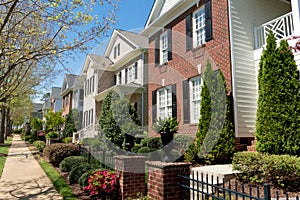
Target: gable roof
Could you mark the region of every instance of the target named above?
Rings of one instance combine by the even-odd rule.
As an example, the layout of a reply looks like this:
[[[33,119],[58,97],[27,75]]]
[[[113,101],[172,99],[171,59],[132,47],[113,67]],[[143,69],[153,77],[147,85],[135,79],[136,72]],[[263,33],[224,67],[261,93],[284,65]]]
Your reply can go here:
[[[77,75],[71,74],[66,74],[65,76],[67,85],[69,88],[73,87],[74,84],[77,77]]]
[[[109,55],[113,47],[116,37],[119,36],[125,41],[136,49],[147,49],[148,47],[148,41],[147,37],[141,35],[137,33],[132,32],[119,29],[115,29],[113,32],[107,47],[104,57],[109,57]]]
[[[200,0],[155,0],[153,6],[146,23],[143,31],[140,33],[141,35],[150,36],[155,32],[156,32],[160,29],[165,27],[168,24],[174,20],[183,13],[190,8],[195,5],[198,5]]]
[[[112,62],[109,58],[98,55],[90,54],[89,53],[86,57],[83,67],[82,72],[82,74],[85,74],[90,66],[95,69],[100,69],[107,70],[108,66],[112,64]]]

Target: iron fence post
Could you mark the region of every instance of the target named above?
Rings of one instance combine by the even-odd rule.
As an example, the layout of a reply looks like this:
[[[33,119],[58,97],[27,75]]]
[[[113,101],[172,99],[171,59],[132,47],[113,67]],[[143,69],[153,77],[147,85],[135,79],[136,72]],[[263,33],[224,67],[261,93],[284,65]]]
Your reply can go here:
[[[264,184],[264,196],[265,200],[271,200],[271,196],[270,185],[268,184]]]

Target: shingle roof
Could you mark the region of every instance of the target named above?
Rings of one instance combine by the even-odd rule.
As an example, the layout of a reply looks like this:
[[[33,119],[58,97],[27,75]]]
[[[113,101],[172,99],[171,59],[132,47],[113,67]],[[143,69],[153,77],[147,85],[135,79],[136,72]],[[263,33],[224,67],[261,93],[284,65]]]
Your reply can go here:
[[[119,32],[133,43],[140,48],[148,48],[148,41],[147,37],[141,35],[137,33],[127,31],[123,30],[117,29]]]
[[[69,74],[64,75],[66,76],[66,81],[69,88],[73,87],[74,84],[77,77],[77,75]]]
[[[93,61],[95,63],[98,65],[104,66],[104,67],[109,65],[112,64],[112,61],[109,59],[105,57],[97,55],[91,54],[89,54],[89,56]]]

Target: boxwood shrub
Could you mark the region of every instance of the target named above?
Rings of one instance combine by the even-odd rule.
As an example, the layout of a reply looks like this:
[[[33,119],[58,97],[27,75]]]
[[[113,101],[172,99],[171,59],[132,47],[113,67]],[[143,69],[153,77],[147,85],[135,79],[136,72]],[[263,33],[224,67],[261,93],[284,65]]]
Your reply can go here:
[[[69,176],[68,176],[70,184],[77,183],[78,183],[79,179],[84,173],[89,171],[90,170],[95,169],[97,168],[93,165],[87,163],[83,163],[78,165],[74,167],[73,167],[69,174]]]
[[[150,137],[148,138],[144,138],[141,142],[143,147],[147,147],[153,151],[156,150],[161,149],[162,145],[161,138],[159,137]]]
[[[247,152],[239,152],[234,154],[233,161],[233,168],[242,174],[237,174],[239,178],[245,181],[255,182],[256,183],[269,182],[273,183],[275,186],[287,189],[299,189],[300,183],[300,158],[295,156],[285,155],[273,155],[257,153]]]
[[[68,157],[64,158],[64,159],[59,165],[60,170],[63,172],[70,172],[74,166],[75,166],[86,163],[88,162],[86,158],[82,156],[72,156]]]
[[[56,144],[52,144],[48,146],[45,147],[43,151],[44,155],[48,160],[51,163],[55,166],[58,166],[64,158],[71,156],[78,156],[79,154],[79,146],[75,144],[57,143]]]

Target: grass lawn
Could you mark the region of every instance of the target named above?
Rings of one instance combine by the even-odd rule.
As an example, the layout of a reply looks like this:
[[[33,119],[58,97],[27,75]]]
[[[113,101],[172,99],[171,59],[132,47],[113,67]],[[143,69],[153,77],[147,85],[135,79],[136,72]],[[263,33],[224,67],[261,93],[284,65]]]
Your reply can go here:
[[[12,143],[12,137],[8,137],[7,140],[6,140],[4,145],[0,145],[0,177],[1,177],[3,170],[7,155],[9,151],[9,149]]]
[[[49,177],[55,188],[62,196],[64,200],[78,200],[69,186],[64,180],[62,176],[57,172],[55,168],[51,166],[48,162],[41,158],[39,158],[38,161],[41,166],[47,175]]]

